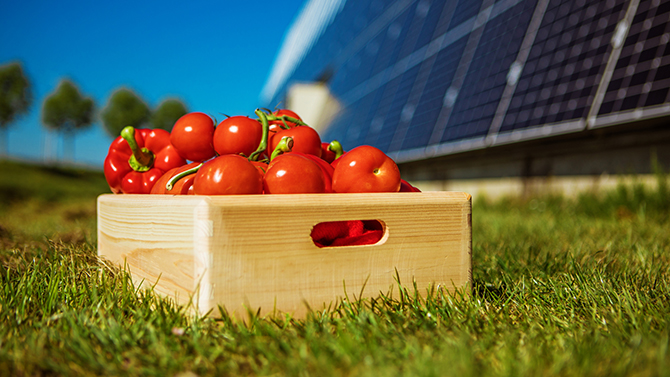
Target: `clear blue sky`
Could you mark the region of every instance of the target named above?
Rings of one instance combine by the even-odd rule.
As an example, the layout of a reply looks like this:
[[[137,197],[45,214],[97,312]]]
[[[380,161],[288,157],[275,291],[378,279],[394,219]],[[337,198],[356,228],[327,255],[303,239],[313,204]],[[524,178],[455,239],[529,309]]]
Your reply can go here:
[[[62,138],[47,131],[40,121],[41,106],[44,100],[56,87],[62,77],[72,79],[84,94],[93,98],[99,110],[105,106],[110,94],[117,88],[125,86],[133,89],[153,108],[166,98],[175,97],[184,101],[190,111],[200,111],[211,114],[253,115],[253,110],[260,105],[259,94],[268,76],[284,34],[303,5],[303,0],[274,1],[270,0],[254,1],[233,0],[211,1],[70,1],[0,0],[0,65],[16,60],[21,62],[32,84],[34,98],[30,112],[11,125],[8,134],[8,154],[13,158],[28,159],[40,162],[62,156]],[[77,134],[75,141],[75,162],[101,168],[111,140],[97,120],[91,127]]]

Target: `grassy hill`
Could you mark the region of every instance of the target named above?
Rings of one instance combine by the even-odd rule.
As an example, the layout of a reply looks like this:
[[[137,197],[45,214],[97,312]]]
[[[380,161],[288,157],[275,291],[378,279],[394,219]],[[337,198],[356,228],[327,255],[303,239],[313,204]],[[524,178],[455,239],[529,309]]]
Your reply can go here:
[[[251,318],[245,325],[224,317],[222,321],[185,315],[185,310],[149,293],[136,293],[127,275],[95,257],[95,197],[109,191],[100,173],[30,166],[4,161],[0,167],[0,375],[22,376],[59,375],[126,375],[177,376],[212,375],[381,376],[542,376],[546,375],[645,376],[670,375],[670,194],[665,176],[659,174],[659,188],[651,190],[642,186],[622,186],[615,191],[585,194],[574,200],[561,197],[513,198],[492,202],[477,197],[473,209],[473,296],[464,301],[438,292],[418,300],[410,290],[406,296],[353,302],[343,302],[330,311],[313,313],[306,321],[287,318]]]
[[[0,235],[2,244],[6,246],[17,245],[26,242],[44,242],[48,239],[60,239],[71,242],[93,242],[95,234],[95,220],[96,198],[99,194],[110,192],[102,172],[54,166],[50,167],[5,160],[0,160]]]

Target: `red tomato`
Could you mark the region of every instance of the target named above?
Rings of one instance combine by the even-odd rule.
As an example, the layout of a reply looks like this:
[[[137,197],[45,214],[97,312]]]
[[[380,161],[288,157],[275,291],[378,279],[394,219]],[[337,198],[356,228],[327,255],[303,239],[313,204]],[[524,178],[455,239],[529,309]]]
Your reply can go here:
[[[175,182],[171,190],[167,190],[166,185],[171,178],[182,172],[195,167],[201,163],[198,162],[192,162],[192,163],[168,170],[155,184],[151,190],[151,194],[162,194],[183,195],[192,193],[192,187],[195,176],[196,173],[190,174],[181,178]]]
[[[196,195],[223,195],[246,194],[258,194],[262,193],[263,187],[263,179],[256,167],[245,158],[239,155],[224,155],[205,162],[196,175],[193,185],[193,190]]]
[[[268,168],[268,163],[259,161],[250,161],[258,170],[260,173],[260,174],[264,176]]]
[[[319,166],[315,162],[308,158],[292,153],[288,153],[276,157],[269,165],[264,178],[264,192],[267,194],[286,194],[309,193],[324,193],[326,188],[324,180],[324,174]]]
[[[333,168],[335,169],[341,160],[346,154],[346,151],[341,157],[336,159],[330,163]]]
[[[245,116],[234,116],[226,119],[219,123],[214,132],[213,141],[214,150],[220,155],[231,154],[243,154],[247,156],[251,155],[258,147],[262,138],[262,128],[260,122]]]
[[[326,193],[333,193],[332,186],[332,180],[334,169],[328,162],[316,156],[308,154],[304,154],[296,152],[291,152],[309,159],[316,163],[321,169],[324,176],[325,190]]]
[[[274,120],[268,122],[269,126],[269,132],[278,132],[285,128],[284,121],[280,120]],[[278,117],[282,116],[286,116],[294,118],[300,120],[302,120],[296,113],[290,110],[286,109],[279,109],[271,114]],[[294,122],[285,121],[286,125],[290,128],[297,126]]]
[[[399,192],[401,181],[399,169],[393,160],[378,149],[371,146],[365,145],[354,148],[338,159],[334,172],[332,186],[334,192],[342,193],[363,192]]]
[[[270,157],[280,140],[286,137],[293,137],[293,146],[292,151],[301,153],[314,155],[321,158],[321,140],[316,130],[308,126],[299,126],[281,131],[269,136],[267,153]]]
[[[208,115],[200,112],[192,112],[183,116],[177,121],[173,127],[170,138],[171,143],[177,151],[181,157],[187,160],[201,162],[209,159],[215,156],[215,151],[213,146],[214,122]]]

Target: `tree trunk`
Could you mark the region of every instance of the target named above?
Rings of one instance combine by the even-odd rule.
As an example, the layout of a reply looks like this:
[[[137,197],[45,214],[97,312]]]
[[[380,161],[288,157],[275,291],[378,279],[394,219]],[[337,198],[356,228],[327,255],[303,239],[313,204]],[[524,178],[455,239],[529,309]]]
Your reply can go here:
[[[5,158],[9,156],[8,149],[8,132],[7,128],[1,126],[0,131],[0,158]]]
[[[63,158],[64,162],[70,163],[74,162],[75,151],[74,136],[74,132],[70,130],[63,131]]]

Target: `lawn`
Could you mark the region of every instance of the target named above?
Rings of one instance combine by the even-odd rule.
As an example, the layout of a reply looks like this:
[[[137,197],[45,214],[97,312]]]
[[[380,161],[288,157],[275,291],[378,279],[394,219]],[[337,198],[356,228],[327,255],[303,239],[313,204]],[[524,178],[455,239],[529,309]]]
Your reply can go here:
[[[469,299],[435,293],[419,299],[410,288],[404,295],[356,302],[342,302],[331,311],[312,313],[305,321],[282,318],[250,318],[247,323],[191,317],[186,310],[148,292],[137,292],[126,274],[96,257],[95,197],[108,190],[100,173],[72,169],[42,168],[0,160],[0,375],[121,375],[190,376],[199,375],[396,376],[581,375],[613,376],[622,375],[647,376],[670,375],[670,195],[666,177],[659,174],[659,187],[623,186],[614,191],[584,194],[577,198],[554,197],[512,198],[492,202],[476,197],[473,207],[473,290]]]

